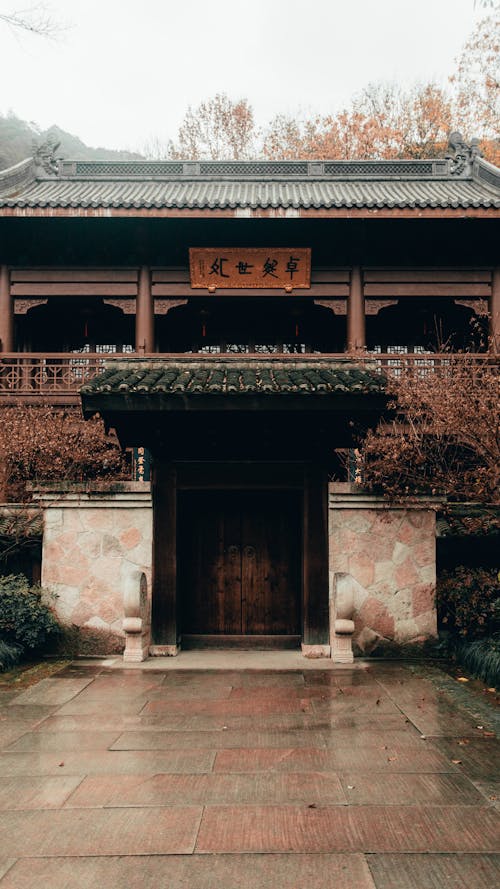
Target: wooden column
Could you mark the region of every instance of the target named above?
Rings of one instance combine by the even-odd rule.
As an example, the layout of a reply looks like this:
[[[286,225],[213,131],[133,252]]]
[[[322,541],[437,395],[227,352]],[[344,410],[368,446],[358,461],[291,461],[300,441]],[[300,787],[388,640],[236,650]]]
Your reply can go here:
[[[496,267],[493,271],[492,280],[492,287],[489,311],[490,315],[490,327],[491,351],[495,353],[500,353],[500,267]]]
[[[148,266],[142,266],[139,271],[138,290],[136,309],[136,331],[135,346],[136,352],[143,353],[150,353],[155,351],[154,334],[154,300],[152,292],[151,279],[151,273]]]
[[[11,296],[10,285],[10,272],[5,264],[0,267],[0,347],[2,352],[12,352],[14,348],[14,303]]]
[[[306,467],[304,483],[304,547],[303,570],[304,595],[303,612],[303,635],[302,650],[306,656],[313,653],[312,648],[328,646],[329,642],[328,533],[328,474],[321,465],[314,463]]]
[[[175,466],[159,457],[154,464],[153,489],[153,557],[154,565],[152,611],[152,631],[153,645],[158,647],[157,653],[174,656],[178,651],[177,567],[177,475]]]
[[[363,282],[362,271],[360,266],[354,266],[351,271],[349,296],[347,304],[347,346],[349,351],[356,350],[364,350],[366,346],[365,323],[365,306]]]

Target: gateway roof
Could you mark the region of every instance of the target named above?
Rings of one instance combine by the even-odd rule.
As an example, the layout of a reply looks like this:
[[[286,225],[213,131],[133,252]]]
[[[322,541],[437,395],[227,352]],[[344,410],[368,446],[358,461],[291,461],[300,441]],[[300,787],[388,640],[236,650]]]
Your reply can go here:
[[[358,209],[482,209],[494,210],[500,207],[500,170],[482,159],[475,144],[468,146],[456,137],[446,157],[428,160],[288,161],[94,161],[57,158],[53,146],[41,146],[34,157],[0,173],[0,212],[32,210],[88,211],[151,211],[228,211],[250,216],[253,211],[306,211],[326,211]]]
[[[203,360],[198,357],[180,360],[136,359],[114,360],[107,369],[82,387],[81,392],[82,396],[99,394],[104,396],[120,394],[149,395],[157,393],[173,396],[224,395],[236,396],[286,394],[310,396],[336,393],[359,394],[380,394],[384,392],[384,378],[378,373],[353,362],[337,363],[322,360],[241,358],[234,357],[230,360]]]

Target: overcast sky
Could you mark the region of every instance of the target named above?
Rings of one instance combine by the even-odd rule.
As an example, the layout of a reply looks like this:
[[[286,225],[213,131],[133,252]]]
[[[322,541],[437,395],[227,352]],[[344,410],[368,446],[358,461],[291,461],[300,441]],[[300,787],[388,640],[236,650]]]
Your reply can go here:
[[[11,110],[45,128],[55,123],[82,138],[88,145],[139,150],[153,134],[164,140],[175,135],[186,108],[218,92],[226,92],[234,99],[245,97],[252,103],[258,123],[263,124],[277,112],[333,112],[370,81],[395,80],[402,84],[432,79],[443,85],[466,38],[482,13],[468,0],[264,0],[140,0],[52,0],[53,13],[69,26],[56,42],[18,34],[0,25],[0,112]],[[0,13],[28,7],[30,0],[0,0]]]

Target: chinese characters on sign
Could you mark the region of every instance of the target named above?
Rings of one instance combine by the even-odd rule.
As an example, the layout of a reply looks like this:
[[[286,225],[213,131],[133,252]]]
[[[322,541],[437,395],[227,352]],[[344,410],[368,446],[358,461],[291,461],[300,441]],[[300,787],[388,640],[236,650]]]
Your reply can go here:
[[[295,289],[310,288],[311,248],[231,248],[190,248],[190,279],[192,288],[205,289],[214,292],[219,289],[264,288],[282,289],[289,292]]]
[[[151,460],[149,451],[143,447],[133,448],[133,465],[134,481],[144,481],[142,482],[150,481],[151,477]]]

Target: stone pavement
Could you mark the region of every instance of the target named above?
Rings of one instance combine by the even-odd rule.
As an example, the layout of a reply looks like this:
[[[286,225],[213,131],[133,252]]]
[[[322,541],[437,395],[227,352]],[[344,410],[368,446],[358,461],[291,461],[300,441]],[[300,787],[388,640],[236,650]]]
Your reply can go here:
[[[0,889],[246,889],[493,889],[500,884],[498,789],[498,742],[473,712],[462,708],[435,682],[399,663],[360,663],[350,668],[323,669],[322,664],[280,671],[158,669],[151,660],[144,669],[116,669],[118,662],[76,663],[22,692],[0,692]]]

